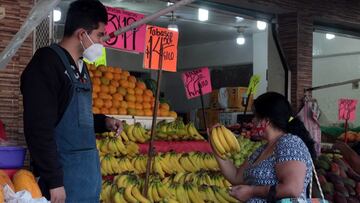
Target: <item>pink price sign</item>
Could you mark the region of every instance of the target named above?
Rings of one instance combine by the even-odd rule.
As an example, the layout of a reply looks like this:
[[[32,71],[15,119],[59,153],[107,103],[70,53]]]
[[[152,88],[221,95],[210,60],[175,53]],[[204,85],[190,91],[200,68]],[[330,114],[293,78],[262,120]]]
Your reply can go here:
[[[342,120],[355,121],[356,119],[356,109],[358,101],[354,99],[343,99],[343,98],[338,100],[338,120]]]
[[[105,42],[104,45],[110,48],[121,49],[127,51],[142,53],[144,52],[145,44],[146,24],[136,28],[132,30],[117,36],[112,36],[112,38]],[[105,28],[106,34],[112,35],[113,32],[123,27],[125,27],[145,17],[144,15],[124,10],[110,7],[106,7],[108,14],[108,20],[107,24]]]
[[[209,69],[207,67],[203,67],[205,68],[202,68],[186,72],[182,74],[182,78],[184,85],[186,93],[187,98],[190,99],[200,96],[200,95],[199,84],[203,95],[213,92],[212,91],[211,81]]]

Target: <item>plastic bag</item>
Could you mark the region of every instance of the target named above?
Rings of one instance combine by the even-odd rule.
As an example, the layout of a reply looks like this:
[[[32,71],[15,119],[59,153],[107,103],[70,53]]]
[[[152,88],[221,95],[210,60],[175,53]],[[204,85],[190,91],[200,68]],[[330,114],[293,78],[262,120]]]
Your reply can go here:
[[[31,193],[25,190],[15,193],[8,185],[5,185],[4,188],[4,192],[5,202],[8,203],[50,203],[50,201],[49,201],[44,197],[36,199],[33,199]]]

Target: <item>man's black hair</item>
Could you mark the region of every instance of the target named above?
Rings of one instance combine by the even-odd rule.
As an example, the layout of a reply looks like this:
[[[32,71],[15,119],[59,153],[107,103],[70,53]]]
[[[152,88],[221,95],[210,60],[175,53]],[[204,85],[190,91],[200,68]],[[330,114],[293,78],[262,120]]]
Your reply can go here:
[[[80,28],[84,28],[89,33],[93,30],[98,28],[98,24],[101,22],[105,24],[107,23],[107,12],[105,7],[100,1],[96,0],[78,0],[72,3],[71,2],[67,15],[65,25],[64,33],[64,37],[68,37],[72,35],[76,30]]]

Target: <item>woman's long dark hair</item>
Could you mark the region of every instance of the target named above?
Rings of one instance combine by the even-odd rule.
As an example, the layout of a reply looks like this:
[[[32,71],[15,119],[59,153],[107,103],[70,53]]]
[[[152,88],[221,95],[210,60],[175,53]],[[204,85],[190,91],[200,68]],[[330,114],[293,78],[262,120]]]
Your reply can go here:
[[[282,95],[278,93],[274,92],[269,92],[259,96],[254,102],[254,106],[255,116],[261,119],[268,119],[272,125],[272,126],[285,132],[290,133],[297,136],[302,139],[302,140],[306,145],[313,160],[316,158],[316,153],[314,145],[315,143],[314,141],[305,127],[302,121],[294,116],[291,106],[287,99]]]

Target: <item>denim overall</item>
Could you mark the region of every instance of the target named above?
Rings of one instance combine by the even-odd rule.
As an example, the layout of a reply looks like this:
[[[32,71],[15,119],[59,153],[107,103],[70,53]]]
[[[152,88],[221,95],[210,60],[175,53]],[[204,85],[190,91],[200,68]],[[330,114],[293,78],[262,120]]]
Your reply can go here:
[[[50,46],[59,56],[64,64],[64,65],[72,83],[72,93],[71,100],[63,116],[55,129],[55,136],[60,163],[62,164],[64,179],[64,184],[66,195],[66,202],[81,203],[81,202],[92,203],[99,202],[99,197],[101,189],[101,176],[99,159],[99,155],[96,146],[92,108],[92,92],[90,78],[86,68],[83,69],[87,75],[87,81],[83,83],[76,79],[74,72],[71,67],[68,59],[64,51],[58,45],[54,44]]]

